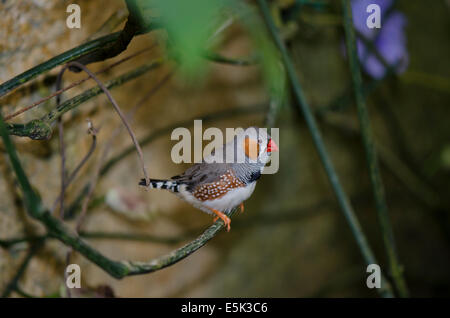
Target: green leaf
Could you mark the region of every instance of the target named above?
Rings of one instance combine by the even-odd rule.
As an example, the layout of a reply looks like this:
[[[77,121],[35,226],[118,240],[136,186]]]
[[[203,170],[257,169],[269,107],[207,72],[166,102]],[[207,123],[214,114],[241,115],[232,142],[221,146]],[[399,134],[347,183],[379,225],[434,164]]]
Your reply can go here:
[[[202,58],[201,53],[206,46],[207,41],[212,34],[223,4],[217,0],[151,0],[147,0],[160,15],[161,20],[168,33],[169,39],[169,47],[180,63],[181,70],[189,75],[202,73],[205,63]]]

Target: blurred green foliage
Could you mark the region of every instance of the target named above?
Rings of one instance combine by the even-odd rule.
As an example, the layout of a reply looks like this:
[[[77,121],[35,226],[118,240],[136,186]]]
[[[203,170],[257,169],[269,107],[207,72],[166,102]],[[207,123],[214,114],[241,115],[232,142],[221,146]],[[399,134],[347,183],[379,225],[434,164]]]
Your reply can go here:
[[[211,44],[211,40],[216,36],[216,32],[231,19],[241,24],[247,31],[257,52],[257,57],[262,69],[263,76],[268,87],[270,97],[280,103],[284,98],[285,76],[283,66],[279,58],[278,53],[272,42],[260,17],[256,10],[246,2],[237,1],[201,0],[193,0],[189,1],[181,0],[146,0],[151,8],[158,13],[164,26],[167,31],[169,39],[169,52],[179,63],[181,73],[190,78],[199,78],[204,74],[208,62],[203,58],[203,54]]]

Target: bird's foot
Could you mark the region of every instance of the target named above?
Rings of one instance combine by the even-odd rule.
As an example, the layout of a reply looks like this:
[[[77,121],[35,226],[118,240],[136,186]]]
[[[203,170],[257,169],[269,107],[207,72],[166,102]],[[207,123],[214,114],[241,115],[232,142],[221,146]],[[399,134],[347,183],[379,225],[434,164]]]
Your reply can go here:
[[[228,232],[229,232],[231,228],[230,225],[231,221],[229,217],[223,213],[217,210],[213,209],[210,210],[216,215],[216,216],[213,221],[214,222],[216,222],[218,219],[219,218],[223,221],[226,227],[227,231]]]
[[[240,212],[243,213],[244,211],[244,205],[243,201],[240,205]]]

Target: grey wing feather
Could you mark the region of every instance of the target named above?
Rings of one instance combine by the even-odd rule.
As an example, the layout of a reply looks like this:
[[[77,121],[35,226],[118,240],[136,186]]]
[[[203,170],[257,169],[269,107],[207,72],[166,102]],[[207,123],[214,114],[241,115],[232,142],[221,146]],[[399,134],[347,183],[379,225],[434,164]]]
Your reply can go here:
[[[220,180],[220,176],[225,174],[230,168],[230,164],[220,163],[196,163],[181,174],[173,177],[171,179],[176,181],[179,183],[188,185],[188,190],[191,190],[195,188],[200,185],[215,182]]]

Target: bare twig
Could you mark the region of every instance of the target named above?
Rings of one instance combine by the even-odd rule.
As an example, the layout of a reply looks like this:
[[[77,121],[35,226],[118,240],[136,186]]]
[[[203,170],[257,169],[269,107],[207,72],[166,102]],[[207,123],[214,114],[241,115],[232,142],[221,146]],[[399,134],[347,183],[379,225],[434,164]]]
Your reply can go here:
[[[64,191],[66,190],[76,177],[79,172],[81,169],[86,163],[93,153],[96,147],[97,141],[96,143],[97,137],[96,139],[97,130],[95,129],[90,125],[91,128],[88,129],[88,133],[92,136],[92,142],[90,147],[87,153],[69,176],[66,181],[64,187]],[[56,207],[56,206],[60,201],[62,197],[63,193],[62,191],[61,193],[55,201],[53,205],[52,212]]]
[[[96,139],[97,131],[90,120],[88,118],[88,132],[93,138],[92,144],[87,154],[73,172],[67,183],[68,184],[64,184],[64,189],[61,194],[63,195],[65,189],[69,184],[75,177],[81,168],[87,161],[95,149],[96,145]],[[86,212],[84,209],[81,214],[78,222],[76,228],[76,233],[78,234],[80,228]],[[66,255],[66,266],[70,265],[70,260],[74,249],[70,247]],[[69,299],[71,297],[71,293],[70,289],[66,286],[66,295]],[[65,279],[67,279],[67,274],[65,271]],[[61,201],[63,200],[63,196],[61,196]],[[87,199],[90,197],[88,195]]]
[[[59,202],[60,202],[59,216],[61,220],[64,218],[64,199],[66,183],[65,179],[66,173],[66,168],[65,164],[66,160],[65,154],[64,133],[64,129],[62,116],[58,118],[58,125],[59,145],[61,161],[61,179],[60,184],[61,182],[60,198]],[[56,85],[56,90],[60,90],[62,85],[62,78],[66,68],[63,68],[59,73],[57,78]],[[60,103],[62,95],[57,95],[56,100],[56,107],[58,107]]]
[[[123,126],[120,126],[114,130],[106,144],[103,151],[98,163],[97,168],[92,178],[89,182],[88,191],[86,196],[83,202],[82,207],[81,213],[76,227],[77,232],[81,231],[81,226],[87,212],[87,210],[95,188],[102,170],[103,164],[106,159],[114,141],[120,132]],[[126,115],[127,120],[131,121],[137,111],[143,104],[146,101],[154,94],[170,79],[174,72],[170,72],[160,81],[142,98],[137,102],[134,106]]]
[[[146,182],[148,183],[149,181],[148,175],[146,169],[142,151],[140,147],[137,139],[130,127],[125,117],[120,108],[111,94],[104,84],[84,65],[77,62],[71,62],[66,65],[67,68],[72,66],[80,68],[84,71],[96,81],[99,86],[104,92],[112,104],[115,110],[118,114],[127,129],[134,144],[136,148]]]
[[[107,154],[107,151],[103,151],[102,155],[98,163],[92,178],[91,177],[89,190],[83,202],[82,206],[82,210],[76,225],[76,231],[78,234],[80,230],[85,218],[86,214],[87,214],[88,206],[94,192],[98,179],[100,173],[101,163],[103,162],[104,158]]]
[[[64,217],[64,199],[66,184],[65,178],[66,174],[65,159],[65,149],[64,138],[63,134],[64,134],[62,118],[58,118],[59,134],[59,143],[61,162],[60,170],[61,168],[60,186],[61,188],[59,198],[59,216],[62,220]]]
[[[5,298],[9,296],[11,292],[15,290],[17,286],[19,280],[23,275],[30,261],[42,246],[45,240],[44,239],[40,239],[35,242],[35,243],[31,245],[27,253],[18,270],[12,279],[8,284],[2,294],[1,297]]]
[[[87,119],[88,123],[88,134],[92,136],[92,141],[91,146],[86,154],[74,170],[68,179],[66,186],[67,187],[74,179],[80,170],[88,160],[93,153],[96,147],[98,130],[94,128],[94,127],[90,119]]]
[[[70,89],[83,83],[92,77],[88,76],[71,84],[66,87],[62,88],[58,88],[55,92],[27,106],[20,109],[15,112],[4,117],[4,121],[7,121],[39,105],[56,96],[58,96],[64,92]],[[128,56],[123,58],[116,62],[106,67],[95,73],[97,75],[104,73],[116,66],[121,64],[145,52],[150,50],[156,46],[152,45]]]
[[[97,165],[97,168],[88,184],[87,188],[87,192],[82,204],[82,210],[76,228],[78,233],[81,229],[81,225],[85,217],[91,199],[95,188],[99,178],[102,173],[104,161],[105,161],[114,141],[120,132],[123,126],[118,126],[112,133],[109,139],[104,146],[102,154]],[[170,79],[174,72],[170,72],[165,76],[142,98],[137,102],[134,106],[126,115],[127,120],[131,121],[137,111],[143,104],[146,101],[152,96]]]
[[[117,41],[121,32],[119,31],[83,44],[62,53],[20,74],[0,85],[0,97],[1,97],[11,92],[18,87],[24,84],[39,75],[47,72],[57,66],[78,58],[83,55],[99,50],[111,43]]]

